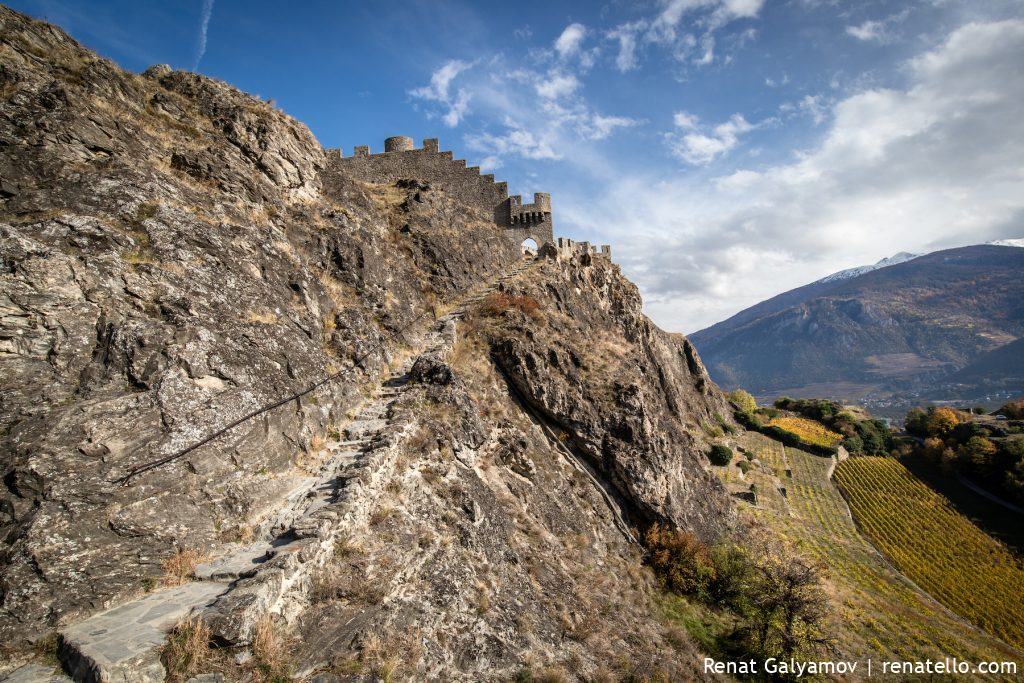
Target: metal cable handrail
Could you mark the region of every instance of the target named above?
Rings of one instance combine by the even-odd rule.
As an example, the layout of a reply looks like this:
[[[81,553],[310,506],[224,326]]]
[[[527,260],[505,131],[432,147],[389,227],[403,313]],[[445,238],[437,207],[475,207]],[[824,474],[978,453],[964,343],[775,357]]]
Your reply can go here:
[[[355,360],[352,367],[343,369],[331,374],[300,391],[258,408],[238,418],[196,442],[172,454],[143,464],[131,469],[123,476],[110,482],[122,486],[128,486],[134,477],[179,459],[216,439],[237,426],[249,420],[308,394],[362,364],[373,353],[382,349],[386,340],[395,340],[428,315],[436,317],[435,309],[432,305],[431,310],[423,312],[396,332],[389,333],[389,339],[380,340]],[[496,281],[513,269],[498,269],[478,280],[474,284],[463,291],[462,297],[468,296],[477,285]]]

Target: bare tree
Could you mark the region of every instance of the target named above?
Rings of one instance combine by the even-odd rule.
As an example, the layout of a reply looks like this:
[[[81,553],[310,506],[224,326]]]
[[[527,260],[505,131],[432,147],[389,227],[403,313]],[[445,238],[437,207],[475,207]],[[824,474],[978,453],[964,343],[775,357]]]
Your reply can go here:
[[[828,598],[823,589],[820,569],[816,564],[803,557],[779,548],[764,548],[752,565],[748,597],[749,623],[748,628],[753,647],[765,657],[774,656],[788,658],[812,653],[831,644],[825,630]]]

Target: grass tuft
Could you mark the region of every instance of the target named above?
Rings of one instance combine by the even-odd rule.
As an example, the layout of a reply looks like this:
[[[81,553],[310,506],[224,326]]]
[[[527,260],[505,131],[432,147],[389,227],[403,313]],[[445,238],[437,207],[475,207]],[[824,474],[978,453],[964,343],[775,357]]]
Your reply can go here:
[[[212,652],[210,648],[211,631],[206,622],[199,618],[190,618],[177,625],[170,634],[161,652],[161,660],[171,681],[179,681],[186,680],[202,672],[212,658]]]

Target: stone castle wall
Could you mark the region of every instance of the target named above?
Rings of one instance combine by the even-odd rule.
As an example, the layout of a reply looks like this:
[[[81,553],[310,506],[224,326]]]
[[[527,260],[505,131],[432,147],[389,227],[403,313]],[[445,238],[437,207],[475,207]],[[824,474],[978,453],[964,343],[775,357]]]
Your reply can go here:
[[[509,196],[507,182],[496,182],[493,174],[481,174],[479,167],[466,165],[466,160],[454,159],[452,151],[440,151],[438,138],[424,139],[422,148],[416,150],[412,139],[404,136],[395,136],[385,139],[385,152],[372,154],[368,146],[356,146],[352,156],[345,157],[340,149],[328,150],[326,173],[341,172],[364,182],[394,182],[404,178],[415,178],[429,182],[463,203],[479,209],[494,220],[496,224],[506,228],[510,238],[520,242],[532,237],[540,247],[547,243],[555,244],[550,193],[535,193],[533,203],[524,204],[521,195]],[[565,249],[580,250],[579,245],[586,245],[586,252],[610,257],[610,247],[602,246],[600,253],[586,242],[578,243],[566,240],[569,245]],[[563,241],[559,238],[559,251]]]

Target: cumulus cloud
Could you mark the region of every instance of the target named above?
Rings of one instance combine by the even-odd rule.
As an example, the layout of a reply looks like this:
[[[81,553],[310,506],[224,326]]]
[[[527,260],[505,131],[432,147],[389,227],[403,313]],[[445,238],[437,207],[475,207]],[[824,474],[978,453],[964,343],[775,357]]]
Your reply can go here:
[[[583,40],[587,32],[586,28],[581,23],[573,23],[566,27],[556,41],[554,47],[559,56],[564,59],[579,53]]]
[[[638,67],[637,48],[638,38],[641,32],[646,27],[646,22],[637,21],[620,25],[606,34],[609,38],[618,42],[619,49],[615,61],[616,66],[619,71],[625,73]]]
[[[637,126],[642,122],[632,118],[617,116],[604,116],[599,114],[595,114],[589,117],[589,130],[584,132],[585,136],[592,140],[601,140],[607,138],[616,129]]]
[[[823,102],[823,98],[819,95],[805,95],[798,105],[800,110],[810,115],[816,126],[820,124],[827,118],[827,109]]]
[[[641,120],[599,111],[582,95],[583,83],[578,75],[586,68],[585,30],[570,25],[555,44],[563,49],[532,53],[529,65],[510,64],[503,54],[482,63],[473,63],[451,60],[434,72],[428,85],[409,91],[415,99],[444,104],[447,112],[440,118],[454,128],[466,114],[471,99],[478,119],[485,127],[466,135],[465,141],[470,150],[484,154],[481,166],[490,169],[500,168],[510,158],[533,160],[544,159],[562,159],[561,150],[573,149],[573,162],[589,154],[584,143],[607,139],[619,130],[639,125]],[[537,95],[523,107],[523,89],[529,89]],[[461,86],[455,91],[455,81]]]
[[[697,117],[686,112],[676,112],[673,119],[675,126],[683,133],[671,132],[666,134],[666,139],[673,154],[688,164],[697,165],[704,165],[729,152],[739,144],[739,136],[758,127],[748,122],[743,115],[736,113],[727,121],[704,130]]]
[[[966,24],[949,34],[942,42],[902,65],[909,82],[902,88],[867,88],[835,102],[821,142],[784,164],[741,169],[703,181],[688,177],[685,182],[645,177],[627,178],[593,211],[620,232],[608,234],[627,273],[635,277],[645,292],[650,313],[665,326],[690,332],[727,317],[745,306],[845,267],[871,262],[900,251],[922,251],[1019,236],[1024,212],[1024,121],[1020,114],[1024,83],[1019,77],[1019,56],[1024,53],[1024,20]],[[685,111],[675,117],[680,153],[698,162],[721,155],[754,125],[738,115],[710,128]],[[822,103],[801,103],[810,112]]]
[[[438,103],[445,106],[447,110],[441,117],[443,122],[449,127],[456,127],[467,113],[471,95],[466,89],[460,88],[454,95],[450,92],[452,82],[463,72],[474,66],[476,62],[470,63],[459,60],[449,60],[432,74],[429,85],[410,90],[408,94],[417,99]]]
[[[538,136],[522,127],[516,122],[510,119],[505,119],[506,132],[500,135],[485,133],[469,135],[464,139],[469,149],[490,154],[481,165],[485,168],[492,169],[500,167],[504,156],[514,156],[527,159],[561,159],[550,139]]]

